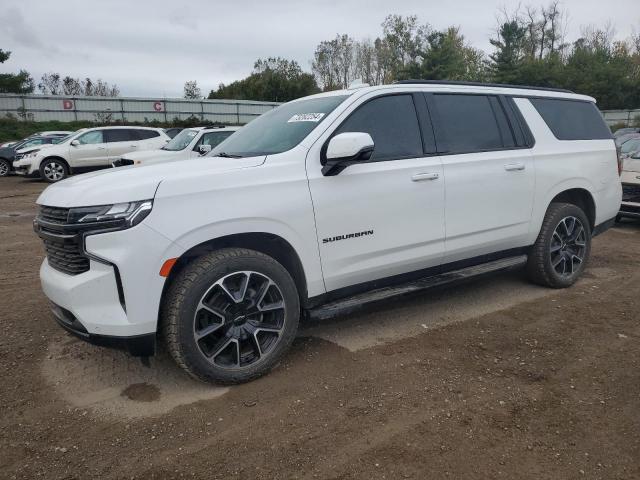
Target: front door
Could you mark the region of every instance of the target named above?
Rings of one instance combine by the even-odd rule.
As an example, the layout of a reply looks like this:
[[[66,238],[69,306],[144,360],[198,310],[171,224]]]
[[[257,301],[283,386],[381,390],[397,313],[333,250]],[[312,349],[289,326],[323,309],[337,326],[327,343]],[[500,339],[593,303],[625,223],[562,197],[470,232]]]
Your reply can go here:
[[[80,135],[76,140],[80,143],[77,145],[70,145],[69,150],[69,155],[70,163],[72,168],[81,168],[98,166],[103,165],[108,163],[108,153],[107,144],[104,135],[104,130],[93,130]]]
[[[350,166],[335,176],[323,176],[321,172],[320,146],[314,145],[307,157],[307,171],[315,215],[320,254],[326,290],[330,291],[359,284],[372,282],[387,277],[439,266],[444,252],[444,186],[443,169],[440,158],[424,152],[432,150],[433,136],[422,96],[407,93],[373,97],[364,100],[357,106],[351,106],[343,115],[343,120],[331,135],[347,132],[365,132],[370,134],[376,144],[370,161]],[[421,127],[426,134],[424,142]]]

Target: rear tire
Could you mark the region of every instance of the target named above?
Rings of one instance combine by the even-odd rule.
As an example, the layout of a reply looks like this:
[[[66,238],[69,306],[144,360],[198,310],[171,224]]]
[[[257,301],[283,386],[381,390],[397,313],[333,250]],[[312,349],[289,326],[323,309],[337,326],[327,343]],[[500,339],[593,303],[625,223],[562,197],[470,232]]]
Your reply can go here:
[[[0,159],[0,177],[4,177],[8,176],[11,170],[11,165],[9,161],[5,159]]]
[[[531,281],[537,284],[553,288],[565,288],[571,286],[580,276],[584,270],[589,257],[591,245],[591,229],[589,221],[583,210],[575,205],[566,203],[552,203],[547,210],[539,235],[529,254],[527,269],[528,276]]]
[[[248,249],[228,248],[212,252],[195,259],[180,271],[168,290],[161,310],[161,327],[169,352],[177,363],[192,376],[204,381],[225,384],[243,383],[265,374],[277,364],[289,348],[296,334],[300,315],[300,304],[296,284],[286,269],[271,257]]]
[[[41,178],[50,183],[55,183],[64,179],[69,175],[68,167],[64,162],[58,159],[53,158],[51,159],[45,159],[41,162],[39,170]]]

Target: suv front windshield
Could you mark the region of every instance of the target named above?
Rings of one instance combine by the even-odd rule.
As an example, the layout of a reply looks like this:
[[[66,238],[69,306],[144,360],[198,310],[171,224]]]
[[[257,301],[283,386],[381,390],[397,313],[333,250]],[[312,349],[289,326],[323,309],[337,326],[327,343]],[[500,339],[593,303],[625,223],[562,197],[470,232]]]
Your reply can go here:
[[[175,151],[179,151],[185,149],[191,142],[196,135],[197,135],[198,131],[189,129],[185,129],[180,132],[163,147],[161,148],[164,150]]]
[[[347,95],[335,95],[291,102],[280,106],[263,114],[235,133],[213,150],[210,156],[220,155],[234,157],[243,157],[275,154],[289,150],[298,144],[332,111],[349,96]]]

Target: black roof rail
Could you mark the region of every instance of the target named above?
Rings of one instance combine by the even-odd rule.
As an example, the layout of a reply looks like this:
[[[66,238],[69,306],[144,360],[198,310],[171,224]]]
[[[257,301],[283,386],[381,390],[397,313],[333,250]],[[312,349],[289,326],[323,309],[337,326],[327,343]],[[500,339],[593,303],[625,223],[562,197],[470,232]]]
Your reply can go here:
[[[394,84],[424,84],[447,85],[472,86],[492,87],[496,87],[518,89],[524,89],[570,93],[575,93],[575,92],[565,89],[545,87],[541,87],[522,85],[505,84],[465,81],[432,80],[411,79],[407,80],[395,81]]]

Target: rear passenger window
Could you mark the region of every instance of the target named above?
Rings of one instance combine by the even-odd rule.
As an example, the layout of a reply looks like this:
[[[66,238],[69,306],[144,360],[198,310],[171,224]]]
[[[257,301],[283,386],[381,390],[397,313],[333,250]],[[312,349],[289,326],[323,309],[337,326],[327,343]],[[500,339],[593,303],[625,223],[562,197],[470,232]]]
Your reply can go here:
[[[481,151],[498,150],[515,146],[513,135],[502,107],[495,97],[480,95],[452,94],[434,94],[433,100],[438,113],[439,120],[438,131],[441,138],[437,140],[449,146],[447,153],[465,153]]]
[[[136,132],[140,140],[144,140],[152,138],[160,137],[160,133],[156,131],[152,130],[148,130],[138,129],[140,130],[136,130]]]
[[[117,142],[136,141],[138,139],[133,130],[129,129],[112,129],[110,130],[105,130],[106,142],[110,143]]]
[[[416,111],[412,96],[408,94],[379,97],[369,101],[361,106],[345,120],[343,124],[336,130],[335,134],[350,132],[364,132],[370,134],[375,145],[371,160],[378,161],[420,157],[424,156],[421,136]]]
[[[539,98],[528,98],[544,120],[556,138],[560,140],[581,140],[608,139],[612,138],[611,133],[594,103],[587,101]]]

